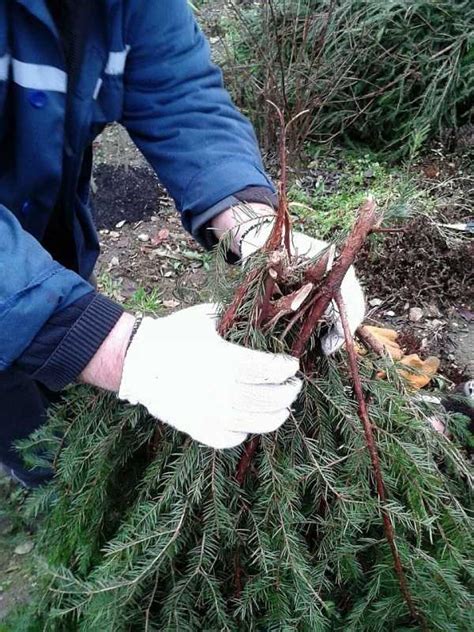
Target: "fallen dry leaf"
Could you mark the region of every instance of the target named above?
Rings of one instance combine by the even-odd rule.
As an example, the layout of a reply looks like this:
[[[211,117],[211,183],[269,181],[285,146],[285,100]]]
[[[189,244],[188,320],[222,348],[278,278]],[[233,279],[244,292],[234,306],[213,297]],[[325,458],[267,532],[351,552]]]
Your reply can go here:
[[[440,360],[432,355],[425,360],[423,360],[416,354],[411,354],[401,359],[400,364],[415,370],[413,372],[409,371],[399,370],[400,375],[406,380],[411,388],[417,391],[427,385],[436,374],[440,365]]]
[[[169,300],[164,300],[162,303],[162,304],[165,308],[172,309],[180,305],[180,302],[176,300],[171,299]]]
[[[399,362],[399,373],[413,390],[418,390],[426,386],[436,374],[440,365],[440,360],[434,356],[428,357],[425,361],[421,359],[418,354],[405,355],[399,344],[397,343],[398,333],[393,329],[364,325],[363,329],[374,338],[382,346],[392,359]],[[385,379],[386,375],[385,371],[379,371],[376,376],[380,379]],[[400,367],[400,365],[407,367],[407,371]]]
[[[398,337],[398,333],[392,329],[366,325],[363,328],[376,338],[379,343],[384,347],[392,359],[399,360],[403,357],[403,352],[402,350],[396,341]]]

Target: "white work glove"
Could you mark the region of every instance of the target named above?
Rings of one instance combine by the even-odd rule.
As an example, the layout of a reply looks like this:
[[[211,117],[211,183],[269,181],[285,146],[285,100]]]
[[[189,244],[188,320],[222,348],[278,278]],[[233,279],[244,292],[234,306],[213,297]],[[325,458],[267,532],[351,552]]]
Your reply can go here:
[[[357,279],[353,266],[351,266],[346,274],[341,286],[341,293],[346,309],[350,329],[353,335],[362,322],[365,314],[365,302],[362,289]],[[243,260],[261,248],[266,242],[272,230],[273,223],[260,219],[254,219],[254,229],[250,223],[243,224],[240,233],[240,251]],[[325,313],[325,317],[330,325],[329,332],[320,340],[324,355],[330,355],[336,352],[345,342],[344,333],[337,306],[333,302]],[[327,243],[307,236],[298,232],[293,232],[291,241],[292,245],[292,254],[298,257],[313,258],[328,247]]]
[[[144,405],[154,417],[186,433],[199,442],[215,448],[228,448],[236,446],[245,440],[248,433],[264,433],[273,431],[280,427],[289,416],[289,409],[300,391],[302,381],[294,377],[299,368],[298,360],[288,356],[251,350],[226,341],[217,334],[216,306],[209,304],[201,304],[159,319],[145,318],[133,338],[125,359],[119,397],[132,403]]]

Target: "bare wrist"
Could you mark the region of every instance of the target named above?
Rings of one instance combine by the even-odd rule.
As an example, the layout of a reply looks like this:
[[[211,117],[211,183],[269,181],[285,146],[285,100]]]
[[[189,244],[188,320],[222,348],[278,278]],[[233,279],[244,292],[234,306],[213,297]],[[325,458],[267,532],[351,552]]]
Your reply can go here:
[[[130,314],[124,313],[120,318],[89,363],[82,372],[79,379],[82,382],[90,384],[111,391],[118,392],[120,385],[125,358],[129,341],[133,328],[136,319]]]
[[[235,254],[240,255],[240,242],[242,234],[248,227],[250,223],[261,217],[268,217],[275,214],[274,210],[271,206],[261,203],[256,203],[246,204],[242,203],[241,205],[232,207],[224,211],[212,219],[212,226],[219,241],[223,236],[231,231],[232,240],[231,241],[231,249]]]

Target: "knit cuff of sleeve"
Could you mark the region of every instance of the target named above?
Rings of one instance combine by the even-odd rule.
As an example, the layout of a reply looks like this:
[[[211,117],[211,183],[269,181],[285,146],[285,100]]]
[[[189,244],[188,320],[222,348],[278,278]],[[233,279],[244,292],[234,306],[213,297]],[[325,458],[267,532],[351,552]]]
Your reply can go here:
[[[58,391],[77,379],[92,358],[124,312],[122,307],[106,297],[96,292],[92,292],[75,304],[56,314],[49,320],[17,363],[23,369],[35,380],[40,382],[52,391]],[[51,341],[56,338],[56,343],[51,350]],[[44,358],[44,350],[48,350],[48,356]],[[58,332],[61,338],[58,342]]]

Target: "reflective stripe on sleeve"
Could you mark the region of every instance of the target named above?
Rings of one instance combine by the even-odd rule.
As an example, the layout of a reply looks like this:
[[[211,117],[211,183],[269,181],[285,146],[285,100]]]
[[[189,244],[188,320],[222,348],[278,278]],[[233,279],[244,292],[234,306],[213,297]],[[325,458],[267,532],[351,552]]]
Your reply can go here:
[[[0,81],[5,81],[8,79],[10,63],[11,58],[9,54],[6,54],[0,57]]]
[[[115,52],[110,52],[108,58],[107,64],[105,68],[105,73],[109,75],[120,75],[124,73],[126,61],[127,56],[130,50],[130,46],[127,46],[123,51]]]
[[[25,88],[37,90],[51,91],[63,93],[67,92],[67,74],[60,69],[53,66],[27,63],[14,59],[12,60],[13,74],[13,79],[15,83]]]
[[[97,81],[94,91],[93,95],[93,99],[96,100],[97,100],[98,97],[103,83],[102,77],[101,79],[100,77]]]

